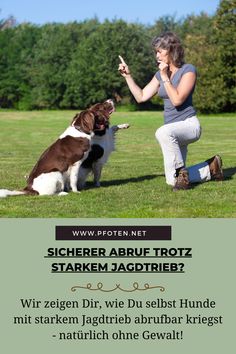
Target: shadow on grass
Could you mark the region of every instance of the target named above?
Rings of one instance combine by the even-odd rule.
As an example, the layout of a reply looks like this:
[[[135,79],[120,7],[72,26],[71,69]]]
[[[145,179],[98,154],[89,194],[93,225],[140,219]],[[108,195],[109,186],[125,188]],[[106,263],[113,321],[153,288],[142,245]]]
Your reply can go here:
[[[156,174],[154,175],[147,175],[136,177],[129,178],[125,179],[119,179],[107,181],[102,181],[101,183],[101,187],[106,187],[122,185],[130,183],[137,183],[142,182],[146,180],[151,180],[160,177],[165,177],[165,175],[163,174]],[[227,180],[232,179],[232,178],[236,173],[236,167],[229,167],[231,168],[223,169],[223,171],[225,180]],[[89,181],[86,184],[86,189],[95,188],[93,182]],[[202,184],[202,183],[193,183],[191,188],[195,188]]]
[[[224,177],[226,180],[231,179],[232,179],[232,178],[236,173],[236,167],[229,167],[231,168],[223,169]]]
[[[236,167],[231,167],[229,168],[223,169],[224,181],[232,179],[232,178],[236,173]],[[193,189],[197,187],[203,183],[193,183],[191,187]],[[211,182],[210,180],[209,182]]]
[[[101,187],[106,187],[122,185],[130,183],[137,183],[142,182],[146,180],[151,180],[159,177],[163,177],[165,175],[163,174],[157,174],[153,175],[147,175],[136,177],[129,178],[125,179],[119,179],[108,181],[101,181]],[[93,182],[87,182],[86,185],[86,189],[94,187]]]

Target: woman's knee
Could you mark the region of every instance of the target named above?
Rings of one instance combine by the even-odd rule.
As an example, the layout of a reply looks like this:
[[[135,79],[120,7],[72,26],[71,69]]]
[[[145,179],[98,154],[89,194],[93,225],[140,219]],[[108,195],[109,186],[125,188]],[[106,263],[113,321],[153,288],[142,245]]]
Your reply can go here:
[[[167,126],[162,126],[156,130],[155,135],[156,139],[159,143],[163,142],[167,140],[169,135],[167,130],[166,127]]]

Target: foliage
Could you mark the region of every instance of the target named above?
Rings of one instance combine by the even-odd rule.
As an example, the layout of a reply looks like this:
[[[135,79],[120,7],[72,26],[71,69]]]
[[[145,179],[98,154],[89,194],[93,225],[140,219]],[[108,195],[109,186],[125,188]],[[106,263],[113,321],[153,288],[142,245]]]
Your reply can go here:
[[[78,32],[79,28],[73,24],[65,26],[61,24],[47,24],[41,28],[40,37],[37,42],[34,49],[34,55],[30,69],[31,73],[32,97],[33,105],[38,108],[59,108],[66,88],[65,85],[65,72],[70,61],[74,49],[78,43]]]
[[[216,36],[216,42],[218,49],[220,61],[221,75],[225,84],[225,88],[227,96],[227,100],[224,100],[224,110],[231,111],[236,111],[236,59],[235,61],[236,53],[236,0],[222,0],[219,7],[214,20],[214,24]]]
[[[227,91],[223,76],[219,74],[221,71],[221,67],[220,52],[215,50],[216,46],[215,45],[214,32],[211,20],[211,26],[205,31],[200,32],[204,25],[203,21],[209,25],[209,18],[208,20],[204,14],[197,18],[192,18],[191,23],[192,31],[187,31],[184,40],[186,58],[187,62],[190,62],[196,66],[198,73],[196,90],[194,96],[194,103],[200,112],[219,112],[224,109],[224,105],[227,100]],[[190,21],[188,21],[189,26]]]
[[[31,101],[30,70],[34,53],[33,49],[39,34],[39,30],[37,27],[30,24],[26,24],[15,27],[0,32],[0,77],[0,106],[6,108],[23,108],[27,109],[31,108]],[[29,104],[26,104],[27,100]]]
[[[142,26],[133,24],[127,24],[123,21],[117,21],[113,22],[105,21],[87,38],[82,39],[73,55],[72,59],[66,73],[66,84],[67,88],[62,105],[65,107],[79,107],[84,108],[91,104],[109,97],[128,95],[128,91],[117,71],[118,61],[118,54],[123,55],[131,65],[131,70],[136,73],[139,73],[138,78],[140,84],[143,85],[149,79],[150,67],[149,61],[150,53],[150,48],[146,39],[145,41],[145,32]]]
[[[144,105],[137,105],[129,91],[124,79],[120,76],[117,70],[119,60],[117,55],[122,55],[128,63],[136,82],[142,87],[146,85],[152,77],[157,69],[151,46],[153,37],[165,31],[170,30],[176,32],[182,40],[186,51],[186,61],[196,65],[198,72],[198,82],[194,98],[195,105],[198,111],[209,112],[235,111],[236,97],[235,81],[236,77],[235,63],[236,41],[236,34],[235,30],[236,22],[235,10],[236,0],[221,0],[215,16],[208,16],[202,12],[199,16],[191,15],[176,21],[175,16],[165,16],[160,18],[151,26],[146,26],[136,23],[127,23],[123,20],[105,21],[101,23],[95,18],[81,22],[75,22],[64,24],[53,23],[40,26],[27,23],[18,25],[13,21],[7,20],[0,20],[0,108],[16,108],[21,110],[34,109],[82,109],[96,102],[109,97],[115,97],[126,105],[132,104],[134,109],[161,108],[162,101],[156,96],[148,103]]]

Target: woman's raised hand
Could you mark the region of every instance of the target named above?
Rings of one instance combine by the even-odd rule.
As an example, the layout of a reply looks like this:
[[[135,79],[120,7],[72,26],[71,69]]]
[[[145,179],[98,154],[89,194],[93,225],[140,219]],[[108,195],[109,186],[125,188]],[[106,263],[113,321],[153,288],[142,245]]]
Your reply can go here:
[[[122,56],[119,55],[119,58],[121,62],[119,64],[118,70],[124,78],[125,77],[126,77],[130,75],[130,72],[128,66],[122,57]]]

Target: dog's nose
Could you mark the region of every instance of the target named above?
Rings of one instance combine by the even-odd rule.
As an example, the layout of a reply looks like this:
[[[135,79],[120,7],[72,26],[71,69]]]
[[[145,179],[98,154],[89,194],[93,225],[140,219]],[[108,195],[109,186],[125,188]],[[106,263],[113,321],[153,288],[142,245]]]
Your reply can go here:
[[[115,105],[113,100],[112,99],[108,99],[106,102],[111,105],[112,109],[111,114],[115,109]]]

